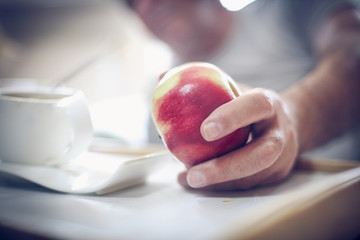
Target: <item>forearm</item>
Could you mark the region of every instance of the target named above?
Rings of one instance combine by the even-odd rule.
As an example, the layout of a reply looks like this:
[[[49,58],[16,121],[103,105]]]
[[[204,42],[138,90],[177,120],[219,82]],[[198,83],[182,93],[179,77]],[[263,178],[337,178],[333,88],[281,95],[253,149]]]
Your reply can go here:
[[[282,94],[289,107],[290,112],[297,127],[300,153],[311,149],[318,146],[360,121],[360,22],[358,13],[353,9],[345,9],[333,15],[323,26],[319,31],[314,43],[314,50],[318,57],[319,61],[316,67],[300,82],[286,91]]]
[[[360,65],[358,56],[356,56],[355,51],[351,52],[347,48],[333,54],[325,59],[301,82],[283,93],[285,99],[289,105],[289,109],[294,117],[294,121],[297,127],[300,152],[306,151],[318,146],[347,129],[360,120]]]

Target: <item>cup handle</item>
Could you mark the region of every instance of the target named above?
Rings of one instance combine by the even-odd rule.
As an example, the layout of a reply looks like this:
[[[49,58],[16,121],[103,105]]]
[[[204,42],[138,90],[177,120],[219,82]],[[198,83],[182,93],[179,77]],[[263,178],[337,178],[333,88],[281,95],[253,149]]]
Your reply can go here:
[[[77,91],[73,97],[69,98],[70,102],[64,102],[65,106],[63,106],[72,124],[72,131],[73,129],[71,143],[68,150],[60,159],[60,161],[70,159],[75,157],[87,150],[88,146],[89,146],[92,139],[93,133],[93,129],[89,109],[83,92]]]

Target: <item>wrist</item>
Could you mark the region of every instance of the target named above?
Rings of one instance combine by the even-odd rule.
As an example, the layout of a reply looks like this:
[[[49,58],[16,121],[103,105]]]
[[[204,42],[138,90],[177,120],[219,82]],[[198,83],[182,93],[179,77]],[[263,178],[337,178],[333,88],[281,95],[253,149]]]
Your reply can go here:
[[[311,113],[311,108],[310,103],[308,98],[303,97],[307,95],[305,87],[300,84],[297,84],[289,89],[282,93],[281,92],[281,96],[284,102],[288,116],[294,127],[295,131],[295,138],[297,141],[299,154],[300,154],[312,148],[312,143],[309,139],[313,138],[309,135],[313,132],[310,126],[313,126],[311,116],[314,116]]]

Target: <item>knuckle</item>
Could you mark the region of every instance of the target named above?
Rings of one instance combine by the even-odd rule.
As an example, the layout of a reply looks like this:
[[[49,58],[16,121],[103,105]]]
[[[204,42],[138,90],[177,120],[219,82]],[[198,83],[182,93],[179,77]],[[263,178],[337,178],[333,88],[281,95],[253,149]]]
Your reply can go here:
[[[288,133],[288,140],[293,143],[295,150],[297,151],[299,146],[298,145],[298,138],[297,133],[295,129],[296,128],[290,128],[289,132]]]
[[[288,133],[288,138],[291,140],[295,140],[296,139],[295,135],[296,137],[295,130],[294,128],[289,128]]]
[[[200,165],[202,165],[203,172],[206,173],[206,181],[208,185],[210,185],[224,182],[229,181],[233,178],[234,173],[234,169],[229,169],[229,167],[227,164],[227,162],[220,158],[215,158],[213,159],[204,163]]]
[[[278,134],[275,134],[265,143],[263,148],[261,152],[260,162],[262,166],[260,167],[264,168],[262,169],[270,167],[277,159],[281,153],[284,147],[284,142],[283,138],[281,134],[277,133]]]
[[[221,129],[223,133],[224,134],[225,134],[232,131],[233,125],[234,127],[233,120],[232,118],[229,118],[224,115],[220,115],[217,120],[218,120],[219,123],[221,127]]]
[[[240,108],[237,107],[238,102],[234,101],[232,102],[228,102],[221,106],[217,109],[216,121],[220,124],[221,128],[222,131],[224,135],[228,134],[236,130],[239,126],[244,117]],[[214,115],[213,118],[215,118]]]
[[[261,154],[262,154],[262,158],[260,160],[262,164],[262,169],[264,169],[270,167],[275,160],[275,156],[276,148],[275,143],[274,145],[271,141],[264,146],[264,147]]]
[[[256,105],[263,111],[265,116],[270,116],[273,114],[274,110],[274,98],[272,93],[270,90],[258,89],[257,90],[257,101],[258,101]]]
[[[274,147],[273,150],[278,153],[283,149],[285,142],[283,134],[279,131],[275,131],[273,135],[271,137],[269,141]]]
[[[233,115],[234,109],[231,104],[227,103],[225,103],[225,104],[216,109],[215,110],[210,116],[211,120],[218,123],[221,127],[221,130],[225,132],[229,131],[229,129],[231,129],[233,125]]]

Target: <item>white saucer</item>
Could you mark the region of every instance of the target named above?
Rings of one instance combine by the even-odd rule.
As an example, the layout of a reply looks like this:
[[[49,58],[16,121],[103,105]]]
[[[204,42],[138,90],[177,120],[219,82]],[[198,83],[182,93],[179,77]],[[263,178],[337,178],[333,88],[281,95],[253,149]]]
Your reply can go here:
[[[149,175],[160,167],[167,160],[171,159],[171,154],[167,151],[164,151],[139,157],[133,157],[91,152],[86,152],[64,164],[55,166],[43,166],[15,164],[0,162],[0,174],[3,172],[9,173],[40,185],[53,190],[67,193],[82,194],[95,193],[101,195],[122,189],[143,182]]]

